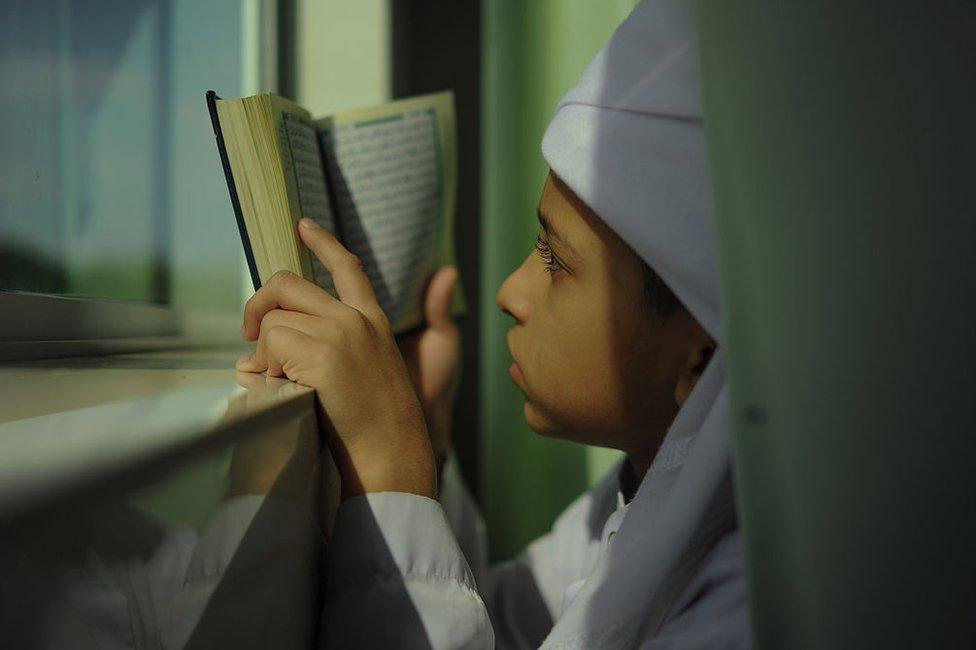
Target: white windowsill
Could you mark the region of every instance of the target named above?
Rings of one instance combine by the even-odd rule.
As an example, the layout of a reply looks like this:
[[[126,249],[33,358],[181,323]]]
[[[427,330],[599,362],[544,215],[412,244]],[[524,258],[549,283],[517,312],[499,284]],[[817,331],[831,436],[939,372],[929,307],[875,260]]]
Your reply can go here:
[[[10,362],[0,365],[0,522],[20,516],[64,497],[151,466],[170,463],[314,411],[314,391],[288,381],[234,373],[233,360],[250,348],[241,345],[49,360]]]

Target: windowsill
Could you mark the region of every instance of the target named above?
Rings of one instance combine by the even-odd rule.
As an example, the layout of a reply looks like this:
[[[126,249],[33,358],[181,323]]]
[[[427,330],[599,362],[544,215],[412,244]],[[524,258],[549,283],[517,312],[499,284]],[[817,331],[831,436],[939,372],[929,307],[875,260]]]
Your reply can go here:
[[[0,522],[22,515],[70,495],[183,459],[313,411],[314,391],[288,381],[234,373],[234,359],[251,348],[240,345],[175,350],[14,362],[0,364]]]

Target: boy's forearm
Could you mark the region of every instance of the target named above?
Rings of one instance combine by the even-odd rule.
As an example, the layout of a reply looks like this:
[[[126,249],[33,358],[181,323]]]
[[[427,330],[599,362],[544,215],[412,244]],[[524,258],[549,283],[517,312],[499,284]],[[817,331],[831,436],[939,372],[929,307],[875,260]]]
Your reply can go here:
[[[341,500],[368,493],[385,492],[405,492],[436,499],[437,493],[436,460],[422,411],[411,391],[403,391],[399,396],[394,392],[386,396],[385,408],[376,410],[354,434],[338,435],[334,427],[328,426],[327,440],[341,479]],[[329,419],[323,407],[321,414],[324,420]]]
[[[398,439],[366,448],[352,448],[339,444],[330,444],[341,481],[341,501],[363,494],[382,492],[404,492],[435,499],[437,495],[436,470],[437,466],[428,441],[423,436],[402,430],[397,432]]]

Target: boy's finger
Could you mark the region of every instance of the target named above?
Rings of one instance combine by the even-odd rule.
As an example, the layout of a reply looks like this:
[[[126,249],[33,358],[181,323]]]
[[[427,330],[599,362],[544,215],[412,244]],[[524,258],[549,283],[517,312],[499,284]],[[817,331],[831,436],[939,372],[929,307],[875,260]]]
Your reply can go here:
[[[234,368],[239,371],[258,373],[265,372],[269,366],[265,346],[265,342],[267,327],[260,327],[260,330],[254,353],[249,356],[239,358]]]
[[[316,337],[316,326],[322,327],[322,319],[308,314],[279,309],[275,309],[266,313],[262,319],[255,353],[249,357],[239,359],[235,369],[250,372],[266,372],[269,377],[283,377],[280,364],[277,360],[268,354],[267,343],[268,332],[277,327],[285,327],[297,330],[312,338]]]
[[[299,231],[301,239],[330,273],[341,301],[368,315],[377,313],[379,309],[375,294],[358,258],[347,250],[337,239],[311,219],[303,218],[299,223]]]
[[[269,358],[274,359],[279,367],[291,361],[302,358],[313,344],[314,340],[304,333],[286,326],[276,326],[268,330],[266,338],[266,352]],[[294,381],[301,379],[296,377],[290,377]],[[283,372],[281,376],[286,376]]]
[[[446,266],[438,270],[432,278],[427,289],[425,300],[425,315],[428,326],[437,329],[451,328],[454,324],[451,315],[451,300],[454,288],[459,276],[457,269],[452,266]]]
[[[267,377],[282,378],[286,376],[283,370],[282,361],[277,358],[272,354],[270,354],[266,345],[264,350],[267,363],[267,369],[265,373]]]
[[[247,301],[244,311],[244,321],[241,334],[245,340],[254,340],[259,334],[261,322],[267,313],[276,309],[281,309],[321,316],[325,316],[336,313],[336,309],[343,309],[340,303],[328,293],[307,280],[289,272],[283,271],[277,273]]]
[[[256,373],[263,372],[267,367],[263,352],[258,345],[253,355],[243,356],[236,361],[235,366],[235,370],[239,372]]]

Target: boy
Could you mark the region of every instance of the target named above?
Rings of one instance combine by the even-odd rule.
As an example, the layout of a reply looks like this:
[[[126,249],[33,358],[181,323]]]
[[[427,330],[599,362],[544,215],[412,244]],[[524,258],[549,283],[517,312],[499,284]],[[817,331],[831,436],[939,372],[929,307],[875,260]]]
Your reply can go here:
[[[330,553],[323,640],[338,647],[623,647],[744,647],[749,645],[744,580],[730,477],[724,368],[720,345],[717,283],[695,54],[684,4],[671,0],[639,5],[561,103],[543,141],[543,154],[552,170],[540,198],[538,247],[498,290],[498,304],[515,322],[507,337],[514,361],[509,373],[524,395],[526,422],[539,434],[620,449],[628,456],[618,469],[567,509],[550,532],[509,565],[486,568],[476,513],[448,459],[438,504],[437,466],[449,445],[443,430],[457,354],[456,333],[447,313],[454,270],[443,270],[432,279],[426,306],[428,329],[401,354],[358,262],[327,233],[304,220],[299,228],[302,239],[333,274],[339,300],[294,276],[279,274],[250,300],[245,311],[244,338],[259,340],[255,356],[239,362],[239,370],[282,375],[315,388],[332,428],[330,442],[344,486]]]

